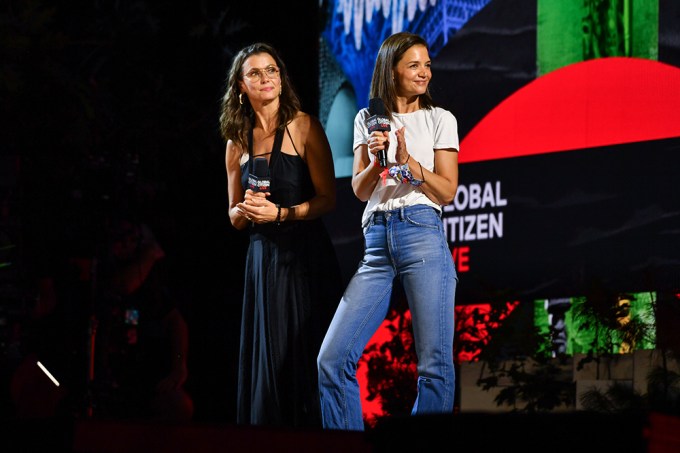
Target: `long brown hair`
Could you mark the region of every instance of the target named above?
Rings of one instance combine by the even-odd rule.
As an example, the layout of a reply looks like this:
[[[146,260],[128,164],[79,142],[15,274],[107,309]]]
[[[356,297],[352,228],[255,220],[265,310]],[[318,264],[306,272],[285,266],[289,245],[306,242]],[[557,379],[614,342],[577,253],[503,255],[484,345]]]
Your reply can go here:
[[[369,97],[382,99],[385,105],[388,116],[392,117],[391,113],[396,109],[396,103],[397,93],[393,70],[401,59],[406,51],[415,45],[423,45],[429,52],[429,47],[425,39],[418,35],[410,32],[400,32],[392,35],[384,40],[378,52],[372,78]],[[426,109],[434,108],[434,103],[429,91],[429,86],[425,93],[419,96],[420,107]]]
[[[241,49],[235,56],[230,67],[225,85],[225,92],[221,101],[220,132],[225,142],[232,139],[245,152],[247,152],[248,134],[253,125],[254,117],[252,107],[245,96],[242,97],[242,104],[239,100],[240,89],[239,83],[243,78],[242,69],[245,62],[250,56],[265,53],[271,56],[280,70],[281,86],[281,94],[279,98],[279,108],[278,112],[279,128],[284,127],[292,121],[301,108],[301,104],[290,80],[284,63],[275,49],[267,43],[258,42]]]

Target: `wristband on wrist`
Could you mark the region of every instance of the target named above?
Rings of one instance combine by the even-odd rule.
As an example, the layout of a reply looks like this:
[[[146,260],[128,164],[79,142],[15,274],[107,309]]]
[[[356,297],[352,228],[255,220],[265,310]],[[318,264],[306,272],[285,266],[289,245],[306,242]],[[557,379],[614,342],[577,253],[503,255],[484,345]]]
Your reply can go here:
[[[422,178],[422,180],[421,184],[424,183],[425,183],[425,177],[424,172],[422,168],[422,166],[419,161],[419,166]]]
[[[409,171],[408,162],[400,166],[396,165],[389,169],[389,174],[398,181],[402,183],[408,183],[414,186],[420,186],[425,181],[419,180],[414,178],[413,174]]]
[[[277,216],[275,221],[277,225],[280,225],[281,219],[281,208],[280,204],[276,204],[277,212]]]

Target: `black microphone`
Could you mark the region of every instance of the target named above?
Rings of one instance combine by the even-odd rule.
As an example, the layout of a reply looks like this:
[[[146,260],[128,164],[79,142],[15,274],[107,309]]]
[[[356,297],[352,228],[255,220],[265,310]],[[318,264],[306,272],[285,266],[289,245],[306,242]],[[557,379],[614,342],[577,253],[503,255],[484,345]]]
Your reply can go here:
[[[391,129],[389,118],[386,113],[386,108],[382,99],[378,98],[372,98],[369,102],[369,113],[371,116],[365,120],[369,133],[376,131],[390,131]],[[387,160],[386,149],[389,143],[386,143],[384,149],[378,151],[377,156],[380,167],[387,167]]]
[[[265,157],[254,157],[252,164],[251,171],[248,177],[248,188],[255,192],[269,192],[271,180],[269,172],[269,163]]]

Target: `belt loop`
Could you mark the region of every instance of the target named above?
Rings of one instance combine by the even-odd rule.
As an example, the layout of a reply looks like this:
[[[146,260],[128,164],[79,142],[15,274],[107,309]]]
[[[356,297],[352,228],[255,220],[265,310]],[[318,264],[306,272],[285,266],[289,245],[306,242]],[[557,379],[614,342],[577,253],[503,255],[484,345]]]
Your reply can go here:
[[[405,216],[404,207],[400,207],[399,210],[399,215],[400,221],[404,221],[405,220]]]

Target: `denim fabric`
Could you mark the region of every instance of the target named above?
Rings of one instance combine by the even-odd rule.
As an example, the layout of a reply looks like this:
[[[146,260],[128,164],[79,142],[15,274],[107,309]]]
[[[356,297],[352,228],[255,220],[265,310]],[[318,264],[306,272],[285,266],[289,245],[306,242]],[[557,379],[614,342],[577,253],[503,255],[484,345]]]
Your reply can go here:
[[[365,246],[364,257],[346,289],[321,347],[317,362],[319,373],[319,387],[324,428],[361,431],[364,427],[359,386],[356,378],[357,364],[368,342],[384,320],[389,310],[393,279],[399,277],[404,288],[412,318],[413,331],[418,363],[417,397],[412,409],[412,414],[449,413],[453,411],[455,380],[453,357],[454,315],[455,293],[458,279],[439,213],[430,206],[418,205],[395,210],[375,213],[364,230]]]

